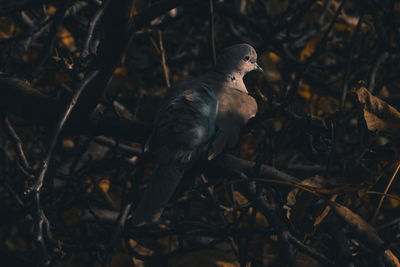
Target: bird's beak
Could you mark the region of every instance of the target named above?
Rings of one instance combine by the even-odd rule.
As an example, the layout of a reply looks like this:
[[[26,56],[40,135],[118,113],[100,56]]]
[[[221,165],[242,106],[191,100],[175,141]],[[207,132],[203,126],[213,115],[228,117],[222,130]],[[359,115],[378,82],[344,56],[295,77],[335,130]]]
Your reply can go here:
[[[263,73],[264,71],[257,63],[256,61],[254,64],[254,70],[259,72]]]

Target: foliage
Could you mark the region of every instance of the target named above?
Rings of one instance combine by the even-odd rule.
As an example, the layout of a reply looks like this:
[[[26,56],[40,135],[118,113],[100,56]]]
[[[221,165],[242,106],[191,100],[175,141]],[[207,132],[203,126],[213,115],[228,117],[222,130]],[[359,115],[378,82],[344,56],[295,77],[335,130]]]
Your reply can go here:
[[[216,1],[154,0],[33,1],[29,3],[21,0],[8,5],[0,1],[0,216],[0,260],[2,266],[28,266],[46,264],[54,266],[284,266],[400,266],[399,225],[400,188],[396,178],[399,167],[400,114],[399,107],[400,5],[399,1],[309,0],[220,0]],[[212,67],[214,54],[224,47],[243,41],[256,47],[264,74],[249,73],[244,81],[257,102],[260,110],[244,129],[238,146],[215,160],[200,162],[188,173],[165,211],[159,224],[135,227],[131,223],[133,211],[154,168],[152,160],[143,150],[155,116],[170,83],[189,75],[198,75]]]

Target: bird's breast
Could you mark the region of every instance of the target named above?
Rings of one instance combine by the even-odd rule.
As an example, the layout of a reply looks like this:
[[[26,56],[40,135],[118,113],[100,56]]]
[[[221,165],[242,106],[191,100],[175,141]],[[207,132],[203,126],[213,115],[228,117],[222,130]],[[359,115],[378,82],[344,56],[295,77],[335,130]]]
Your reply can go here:
[[[241,122],[244,126],[251,117],[254,117],[257,111],[257,104],[254,98],[237,90],[231,90],[228,92],[224,91],[218,92],[217,96],[218,100],[218,112],[217,117],[224,117],[230,120]]]

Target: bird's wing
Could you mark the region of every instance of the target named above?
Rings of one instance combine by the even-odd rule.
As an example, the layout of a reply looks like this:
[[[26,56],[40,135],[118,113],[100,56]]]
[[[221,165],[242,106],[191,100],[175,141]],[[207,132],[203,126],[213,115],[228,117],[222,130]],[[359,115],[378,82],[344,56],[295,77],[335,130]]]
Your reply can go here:
[[[191,161],[193,153],[203,144],[207,142],[214,133],[216,116],[218,105],[217,99],[213,91],[204,84],[200,84],[196,89],[192,88],[187,90],[183,90],[175,96],[171,97],[162,108],[159,114],[153,134],[150,147],[151,151],[155,154],[158,165],[150,182],[139,204],[134,213],[133,220],[135,225],[142,225],[146,223],[153,223],[157,222],[162,213],[163,209],[168,202],[182,178],[187,162]]]
[[[151,150],[156,154],[159,163],[164,164],[178,160],[185,161],[190,160],[190,156],[198,147],[206,142],[211,138],[215,131],[215,122],[217,114],[218,101],[215,95],[211,89],[202,83],[198,88],[185,90],[174,97],[170,98],[162,108],[159,115],[152,138]]]

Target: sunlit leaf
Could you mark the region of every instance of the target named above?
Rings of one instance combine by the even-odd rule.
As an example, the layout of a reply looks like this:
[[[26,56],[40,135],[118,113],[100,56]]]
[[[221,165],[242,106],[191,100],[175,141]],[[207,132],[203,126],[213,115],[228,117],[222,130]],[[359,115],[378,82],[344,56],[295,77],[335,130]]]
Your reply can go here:
[[[398,258],[390,251],[392,250],[387,249],[384,253],[384,262],[386,267],[400,267],[400,262]]]
[[[110,187],[110,180],[108,179],[103,179],[101,180],[100,180],[98,184],[102,191],[106,193],[107,193]]]
[[[400,137],[400,112],[393,107],[377,97],[373,96],[365,87],[364,83],[360,82],[353,90],[353,92],[356,96],[356,100],[362,105],[363,109],[364,118],[366,122],[367,126],[370,131],[379,131],[387,134],[394,137]]]
[[[268,52],[268,56],[271,60],[272,61],[275,63],[280,63],[281,61],[281,60],[280,56],[279,56],[273,52]]]
[[[46,14],[49,15],[54,14],[56,11],[56,7],[53,5],[49,5],[46,10]]]
[[[310,85],[302,82],[299,86],[298,90],[298,94],[302,97],[307,100],[310,100],[312,95],[311,90],[309,89],[311,89]]]
[[[354,233],[358,238],[361,241],[365,244],[375,249],[380,249],[384,245],[384,241],[380,237],[374,227],[372,226],[357,214],[352,211],[348,208],[342,205],[335,202],[328,202],[335,214],[342,219],[353,229]]]
[[[389,202],[389,206],[394,209],[396,209],[400,207],[400,201],[396,199],[392,198],[387,198],[388,202]]]
[[[75,146],[74,141],[70,139],[64,139],[62,142],[63,149],[64,148],[69,149],[73,149]]]
[[[75,51],[76,49],[75,40],[71,33],[65,28],[64,27],[60,27],[58,32],[57,35],[57,36],[66,47],[71,51]]]
[[[142,246],[133,239],[131,237],[129,240],[129,244],[131,247],[133,249],[141,255],[146,256],[150,256],[154,254],[154,251],[150,249],[146,248]]]
[[[281,75],[279,67],[279,62],[280,64],[281,59],[278,55],[272,52],[268,52],[261,54],[261,55],[259,60],[264,70],[264,75],[268,81],[269,82],[279,82],[281,79]]]
[[[132,16],[136,16],[134,15],[138,14],[138,11],[136,6],[134,5],[131,9],[130,15]]]
[[[6,17],[1,17],[0,20],[0,38],[6,39],[12,37],[15,31],[15,26],[13,22],[10,18]]]
[[[128,73],[128,68],[125,66],[119,66],[121,67],[117,67],[114,72],[114,75],[117,76],[126,77]]]
[[[238,191],[235,190],[233,193],[234,198],[236,202],[240,205],[244,205],[248,203],[248,199],[244,196]]]
[[[323,35],[321,34],[320,34],[313,37],[308,41],[306,45],[303,49],[300,54],[300,58],[298,59],[302,62],[305,62],[307,58],[313,54],[317,45],[320,41]]]

